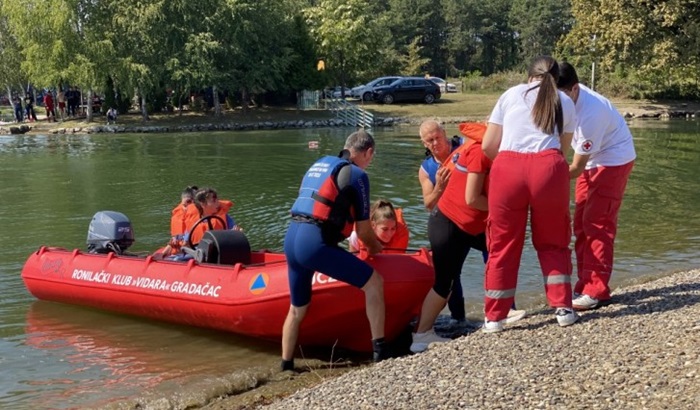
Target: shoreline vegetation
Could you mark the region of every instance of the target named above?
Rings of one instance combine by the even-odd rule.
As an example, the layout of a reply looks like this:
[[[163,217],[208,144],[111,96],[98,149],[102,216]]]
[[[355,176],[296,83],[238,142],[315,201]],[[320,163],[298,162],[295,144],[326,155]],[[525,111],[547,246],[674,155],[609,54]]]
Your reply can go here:
[[[206,131],[303,128],[340,127],[346,126],[334,117],[332,112],[320,109],[302,111],[290,106],[252,107],[246,111],[238,107],[233,110],[226,110],[222,116],[216,117],[212,113],[193,112],[152,114],[147,122],[142,121],[139,112],[120,115],[116,125],[106,125],[104,116],[94,115],[93,122],[88,123],[82,118],[71,119],[61,122],[46,122],[43,115],[39,115],[39,121],[19,124],[9,123],[0,124],[0,134],[24,134],[29,135],[54,134],[133,133],[201,132]],[[454,124],[466,121],[482,121],[486,119],[501,93],[456,93],[445,94],[439,103],[431,104],[403,104],[387,105],[357,102],[361,106],[374,114],[376,127],[403,125],[417,126],[425,119],[436,119],[446,124]],[[648,100],[612,99],[619,112],[629,120],[638,119],[700,118],[700,101],[654,101]]]

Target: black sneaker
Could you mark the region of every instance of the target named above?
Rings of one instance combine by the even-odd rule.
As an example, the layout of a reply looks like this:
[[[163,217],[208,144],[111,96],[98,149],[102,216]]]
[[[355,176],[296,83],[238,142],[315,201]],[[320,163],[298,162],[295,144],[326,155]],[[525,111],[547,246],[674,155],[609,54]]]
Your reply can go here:
[[[373,360],[375,363],[380,362],[386,359],[393,357],[391,352],[389,348],[385,346],[377,350],[374,350],[373,355]]]
[[[372,341],[373,345],[373,360],[375,363],[387,359],[391,357],[391,353],[389,348],[383,337],[382,339],[377,339]]]
[[[290,359],[292,360],[283,360],[281,361],[280,370],[284,372],[285,371],[294,371],[294,359]]]

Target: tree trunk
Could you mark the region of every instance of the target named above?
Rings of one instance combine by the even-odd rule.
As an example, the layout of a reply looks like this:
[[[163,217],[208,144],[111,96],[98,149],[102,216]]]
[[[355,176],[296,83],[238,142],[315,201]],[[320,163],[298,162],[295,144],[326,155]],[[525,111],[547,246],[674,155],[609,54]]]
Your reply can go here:
[[[218,91],[216,86],[213,86],[212,89],[214,105],[214,109],[215,117],[220,117],[221,115],[221,105],[219,100]]]
[[[88,123],[92,122],[93,114],[93,109],[92,105],[93,97],[93,91],[90,87],[87,92],[86,111],[86,120]]]
[[[150,121],[148,113],[147,106],[146,96],[142,94],[141,97],[141,105],[142,117],[143,121]]]
[[[182,116],[183,114],[182,100],[184,92],[183,91],[181,87],[178,87],[177,97],[178,99],[178,106],[179,116]]]
[[[241,91],[241,99],[242,109],[244,113],[248,112],[249,108],[249,96],[247,88],[243,87],[240,91]]]

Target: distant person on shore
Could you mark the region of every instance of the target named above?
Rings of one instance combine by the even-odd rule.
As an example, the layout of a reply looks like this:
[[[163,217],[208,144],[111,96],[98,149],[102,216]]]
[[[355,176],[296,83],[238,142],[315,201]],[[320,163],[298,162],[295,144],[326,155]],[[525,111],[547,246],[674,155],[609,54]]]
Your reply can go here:
[[[13,94],[12,99],[12,105],[13,105],[15,121],[19,123],[23,122],[24,118],[22,103],[21,99],[17,94]]]
[[[59,87],[59,89],[56,98],[58,106],[58,112],[62,122],[65,118],[66,114],[66,101],[65,92],[64,92],[62,87]]]
[[[528,83],[514,86],[501,95],[491,114],[482,145],[484,153],[493,160],[490,176],[491,182],[488,200],[489,222],[487,229],[489,259],[486,266],[485,291],[485,315],[484,332],[498,332],[503,330],[503,323],[514,300],[518,275],[529,213],[533,246],[537,253],[544,279],[545,292],[550,306],[555,308],[555,316],[559,326],[570,326],[579,319],[572,307],[571,269],[569,196],[570,192],[569,167],[565,158],[576,124],[576,114],[573,101],[556,87],[560,68],[553,57],[541,56],[533,60],[528,72]]]
[[[78,109],[80,102],[80,94],[74,86],[70,86],[68,91],[66,93],[66,97],[68,108],[68,115],[72,118],[78,116]]]
[[[557,84],[559,89],[565,93],[574,101],[577,115],[577,125],[573,138],[574,157],[569,169],[570,177],[576,179],[575,198],[574,230],[578,280],[574,288],[573,308],[577,310],[594,309],[610,299],[609,281],[613,270],[614,243],[617,230],[618,215],[624,193],[636,156],[632,135],[624,119],[608,99],[579,83],[575,69],[570,63],[559,63],[560,76]]]
[[[405,253],[409,242],[409,231],[404,220],[401,208],[394,207],[392,203],[385,199],[378,199],[372,205],[370,211],[370,225],[377,239],[383,247],[382,253]],[[367,248],[354,230],[348,239],[350,252],[357,252]]]
[[[56,123],[56,112],[55,112],[53,96],[49,89],[44,96],[43,101],[46,113],[47,122],[51,122],[51,120]]]
[[[36,114],[34,108],[34,99],[31,93],[27,92],[25,96],[25,106],[26,116],[28,121],[32,122],[37,120]]]
[[[294,355],[301,325],[310,305],[314,272],[320,272],[361,289],[365,293],[366,312],[372,336],[373,356],[374,361],[380,361],[390,356],[385,341],[385,309],[382,277],[370,265],[337,245],[349,236],[354,224],[359,237],[367,247],[369,254],[382,252],[382,247],[371,228],[370,219],[370,191],[369,179],[364,170],[371,164],[375,151],[375,142],[372,136],[362,129],[349,135],[339,156],[325,156],[316,161],[304,175],[298,196],[291,209],[292,218],[284,242],[284,250],[287,260],[291,302],[282,333],[282,358],[281,367],[282,371],[294,369]]]
[[[114,107],[110,107],[106,114],[107,124],[112,124],[116,123],[118,114],[116,109]]]

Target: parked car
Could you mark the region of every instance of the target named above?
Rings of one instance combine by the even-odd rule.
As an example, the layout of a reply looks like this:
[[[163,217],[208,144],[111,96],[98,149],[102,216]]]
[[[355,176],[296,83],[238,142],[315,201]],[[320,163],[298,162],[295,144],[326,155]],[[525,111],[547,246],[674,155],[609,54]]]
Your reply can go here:
[[[341,86],[337,86],[333,89],[332,93],[332,97],[335,98],[342,98],[343,94],[342,93],[343,87]],[[345,98],[351,97],[351,89],[345,87],[345,91],[344,94]]]
[[[368,101],[372,100],[372,93],[376,87],[386,86],[401,78],[400,76],[386,76],[377,78],[371,81],[366,84],[362,85],[352,88],[351,92],[353,97]]]
[[[430,104],[441,98],[441,92],[438,85],[422,77],[405,77],[397,80],[389,85],[375,88],[373,95],[374,100],[382,103],[389,104],[400,101],[421,101]]]
[[[438,77],[427,77],[427,79],[435,83],[439,86],[442,93],[457,92],[458,92],[458,90],[455,84],[451,83],[449,83],[443,79]]]

